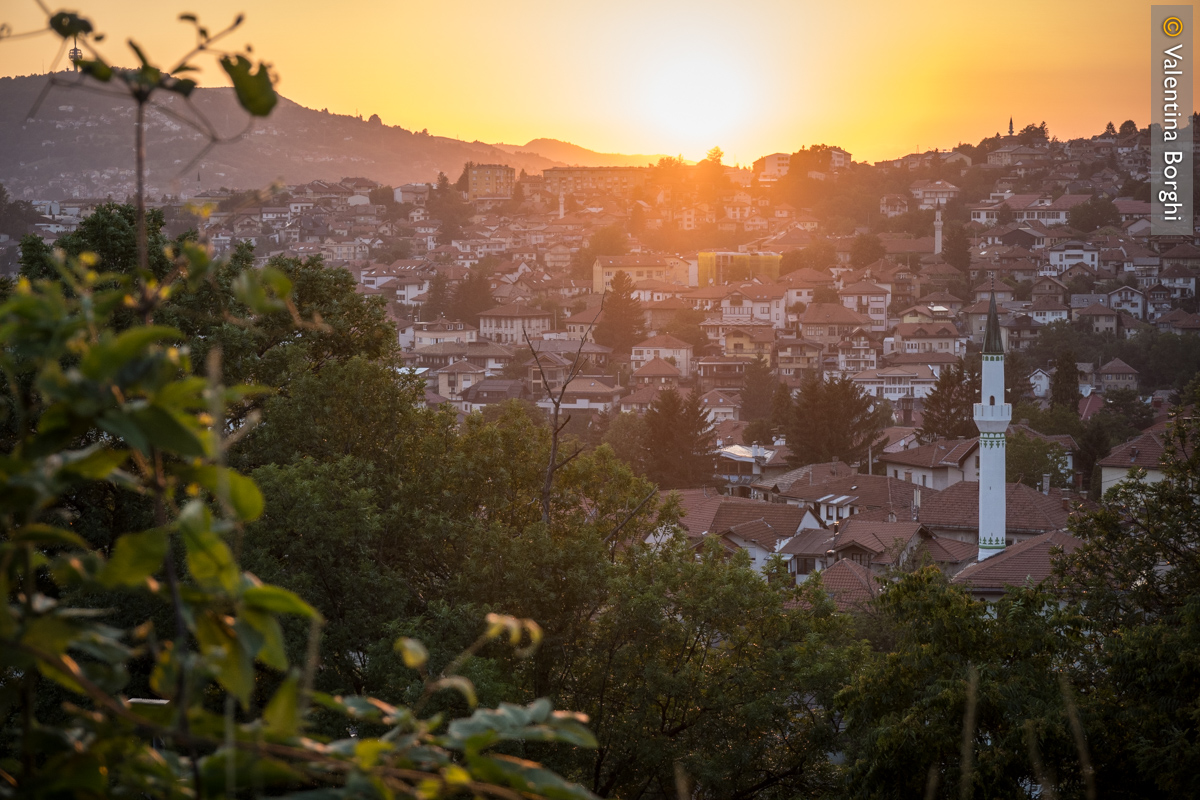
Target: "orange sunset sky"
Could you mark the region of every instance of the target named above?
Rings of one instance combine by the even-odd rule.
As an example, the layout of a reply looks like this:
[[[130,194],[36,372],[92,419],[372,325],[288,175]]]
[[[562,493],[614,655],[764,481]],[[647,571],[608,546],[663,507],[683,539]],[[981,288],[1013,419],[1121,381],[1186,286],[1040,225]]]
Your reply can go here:
[[[751,0],[745,2],[621,0],[374,2],[370,0],[154,0],[77,0],[68,6],[92,18],[109,37],[104,53],[115,63],[130,62],[123,40],[132,37],[165,63],[190,46],[190,29],[175,20],[181,12],[195,12],[213,30],[245,11],[246,22],[235,38],[275,65],[281,93],[302,105],[346,114],[379,114],[385,123],[471,140],[523,143],[537,136],[562,139],[604,152],[670,153],[698,160],[711,145],[721,146],[730,164],[819,142],[843,146],[858,160],[875,160],[933,147],[947,148],[997,133],[1013,115],[1018,125],[1045,120],[1058,138],[1090,135],[1130,117],[1144,127],[1149,117],[1149,4],[1134,2],[942,2]],[[0,42],[0,75],[28,75],[48,68],[58,47],[54,36]],[[33,0],[3,0],[0,18],[19,32],[44,24]],[[208,71],[206,84],[223,84],[222,76]]]

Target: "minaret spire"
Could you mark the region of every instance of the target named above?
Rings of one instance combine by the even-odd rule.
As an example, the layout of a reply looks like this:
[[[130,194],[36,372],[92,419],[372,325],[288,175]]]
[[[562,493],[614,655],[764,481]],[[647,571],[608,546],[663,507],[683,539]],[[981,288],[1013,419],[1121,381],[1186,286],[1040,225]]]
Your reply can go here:
[[[979,442],[980,464],[979,470],[978,559],[981,561],[1004,550],[1006,543],[1006,432],[1011,419],[1011,405],[1004,402],[1004,347],[999,322],[994,289],[991,294],[982,354],[980,402],[974,405],[974,420],[980,433]]]

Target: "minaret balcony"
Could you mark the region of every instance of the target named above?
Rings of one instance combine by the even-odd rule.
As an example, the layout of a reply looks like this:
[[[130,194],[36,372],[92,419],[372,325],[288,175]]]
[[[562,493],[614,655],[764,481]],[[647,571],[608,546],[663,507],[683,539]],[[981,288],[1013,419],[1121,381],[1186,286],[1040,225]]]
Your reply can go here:
[[[1004,433],[1012,419],[1012,404],[998,404],[994,405],[977,403],[974,407],[974,422],[981,433]]]

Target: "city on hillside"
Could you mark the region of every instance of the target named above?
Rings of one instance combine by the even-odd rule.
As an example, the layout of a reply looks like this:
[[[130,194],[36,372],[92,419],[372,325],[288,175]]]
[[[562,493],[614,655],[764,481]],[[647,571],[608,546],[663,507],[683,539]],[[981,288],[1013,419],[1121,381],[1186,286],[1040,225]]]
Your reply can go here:
[[[667,157],[647,166],[550,167],[535,175],[500,163],[465,163],[460,174],[392,187],[363,176],[261,188],[224,188],[159,199],[167,234],[195,230],[216,256],[310,259],[351,274],[356,292],[381,304],[393,323],[407,371],[424,382],[425,402],[463,416],[517,401],[563,418],[565,434],[605,442],[665,490],[678,489],[696,509],[683,523],[692,536],[720,534],[765,570],[770,555],[783,554],[798,582],[817,570],[880,570],[894,563],[897,536],[909,551],[923,540],[952,575],[977,560],[981,440],[969,409],[978,396],[950,397],[955,386],[977,387],[990,309],[1007,357],[1005,399],[1015,410],[1007,432],[1020,448],[1007,458],[1008,546],[1038,538],[1035,572],[1043,573],[1071,509],[1098,498],[1136,465],[1158,474],[1167,417],[1182,390],[1200,371],[1200,237],[1150,237],[1149,134],[1130,120],[1087,138],[1058,141],[1043,123],[1016,129],[1009,119],[1006,132],[971,145],[864,164],[839,147],[819,145],[761,157],[749,168],[725,166],[719,147],[697,164]],[[645,454],[621,449],[621,436],[649,434],[624,418],[644,417],[668,392],[702,408],[710,438],[697,467],[654,467]],[[3,200],[10,233],[0,236],[9,268],[16,268],[21,227],[48,243],[77,230],[106,200]],[[847,386],[868,403],[860,415],[831,418],[843,430],[841,445],[819,441],[803,418],[821,386]],[[748,533],[739,527],[759,518],[767,500],[783,524]],[[873,586],[859,574],[845,584],[843,604],[861,601]]]

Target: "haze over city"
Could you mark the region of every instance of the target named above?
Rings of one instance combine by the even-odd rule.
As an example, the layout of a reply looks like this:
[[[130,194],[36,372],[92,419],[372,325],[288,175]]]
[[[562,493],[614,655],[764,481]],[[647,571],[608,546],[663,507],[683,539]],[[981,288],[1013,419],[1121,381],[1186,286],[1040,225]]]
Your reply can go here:
[[[354,4],[349,10],[320,3],[285,3],[278,0],[215,0],[198,9],[192,4],[83,0],[76,6],[115,34],[103,49],[117,64],[129,58],[125,37],[151,45],[151,56],[165,59],[190,45],[190,28],[177,22],[177,14],[195,10],[214,31],[243,11],[247,19],[233,44],[252,43],[280,74],[279,92],[303,105],[342,114],[378,114],[385,123],[462,139],[520,144],[541,136],[570,141],[600,152],[669,153],[698,161],[714,144],[723,147],[727,163],[748,163],[764,154],[819,142],[840,145],[867,162],[932,148],[949,148],[1001,132],[1011,115],[1021,124],[1045,121],[1059,139],[1096,134],[1111,120],[1148,120],[1148,39],[1144,5],[1122,2],[1009,3],[1002,13],[987,5],[932,1],[917,7],[874,0],[848,5],[767,0],[732,7],[708,0],[684,5],[617,0],[603,5],[522,0],[501,5],[467,2]],[[49,68],[58,42],[49,36],[6,42],[0,49],[0,75],[29,75]],[[36,3],[12,2],[6,19],[18,33],[43,25]],[[226,85],[210,67],[201,84]]]

